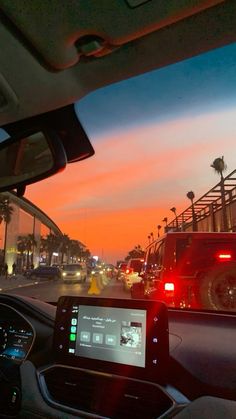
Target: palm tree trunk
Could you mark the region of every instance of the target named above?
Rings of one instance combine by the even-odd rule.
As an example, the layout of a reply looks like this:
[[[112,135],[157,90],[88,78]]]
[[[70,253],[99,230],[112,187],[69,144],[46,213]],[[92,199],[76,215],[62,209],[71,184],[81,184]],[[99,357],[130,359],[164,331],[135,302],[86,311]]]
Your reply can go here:
[[[29,250],[27,250],[27,264],[26,265],[28,266],[26,266],[28,270],[30,265],[29,260]]]
[[[52,256],[53,252],[49,252],[48,255],[48,265],[51,266],[52,258]]]
[[[3,258],[5,264],[6,260],[6,250],[7,240],[7,236],[8,224],[9,223],[5,222],[5,228],[4,243],[4,251],[3,253],[4,259]]]
[[[22,250],[20,253],[20,270],[22,271],[23,270],[24,260],[24,253]]]

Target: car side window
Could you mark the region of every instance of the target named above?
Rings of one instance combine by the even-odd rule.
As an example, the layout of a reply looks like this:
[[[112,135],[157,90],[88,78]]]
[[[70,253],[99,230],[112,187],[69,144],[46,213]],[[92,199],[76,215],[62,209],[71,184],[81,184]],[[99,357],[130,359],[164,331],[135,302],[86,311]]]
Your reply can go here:
[[[149,266],[151,265],[156,268],[159,266],[162,266],[163,262],[164,250],[164,241],[161,241],[152,246],[149,250],[148,256],[147,259],[147,263]]]
[[[158,245],[156,249],[155,250],[155,264],[157,267],[162,266],[163,262],[164,248],[164,241],[161,241]]]

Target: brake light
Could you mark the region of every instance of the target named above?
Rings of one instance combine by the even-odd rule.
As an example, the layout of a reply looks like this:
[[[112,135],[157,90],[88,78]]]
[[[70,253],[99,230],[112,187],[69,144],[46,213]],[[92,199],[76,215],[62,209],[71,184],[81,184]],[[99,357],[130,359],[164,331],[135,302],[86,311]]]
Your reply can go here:
[[[219,260],[231,260],[232,258],[232,254],[230,253],[220,253],[217,255]]]
[[[175,289],[174,283],[165,283],[164,286],[165,291],[174,291]]]

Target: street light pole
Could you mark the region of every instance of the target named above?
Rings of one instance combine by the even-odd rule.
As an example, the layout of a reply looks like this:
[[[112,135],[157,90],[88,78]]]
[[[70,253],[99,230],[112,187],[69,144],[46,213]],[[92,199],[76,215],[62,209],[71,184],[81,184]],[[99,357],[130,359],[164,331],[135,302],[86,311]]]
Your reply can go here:
[[[165,223],[165,232],[167,232],[167,224],[168,220],[166,216],[165,218],[161,221]]]
[[[173,207],[169,210],[173,212],[175,216],[176,225],[176,229],[178,232],[178,221],[177,216],[176,209],[177,208]]]

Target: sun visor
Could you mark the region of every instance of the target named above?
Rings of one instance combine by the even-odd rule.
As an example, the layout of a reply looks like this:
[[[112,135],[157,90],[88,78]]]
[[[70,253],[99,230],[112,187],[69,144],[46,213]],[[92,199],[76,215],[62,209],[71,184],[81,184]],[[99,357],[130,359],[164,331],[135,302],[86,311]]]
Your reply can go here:
[[[26,42],[33,52],[39,56],[42,61],[53,70],[63,70],[76,64],[79,60],[84,58],[92,60],[110,53],[125,44],[180,20],[225,1],[221,0],[176,0],[102,0],[98,1],[90,0],[72,0],[68,1],[60,0],[15,2],[17,1],[1,0],[0,7],[12,29],[22,33],[22,40]]]

